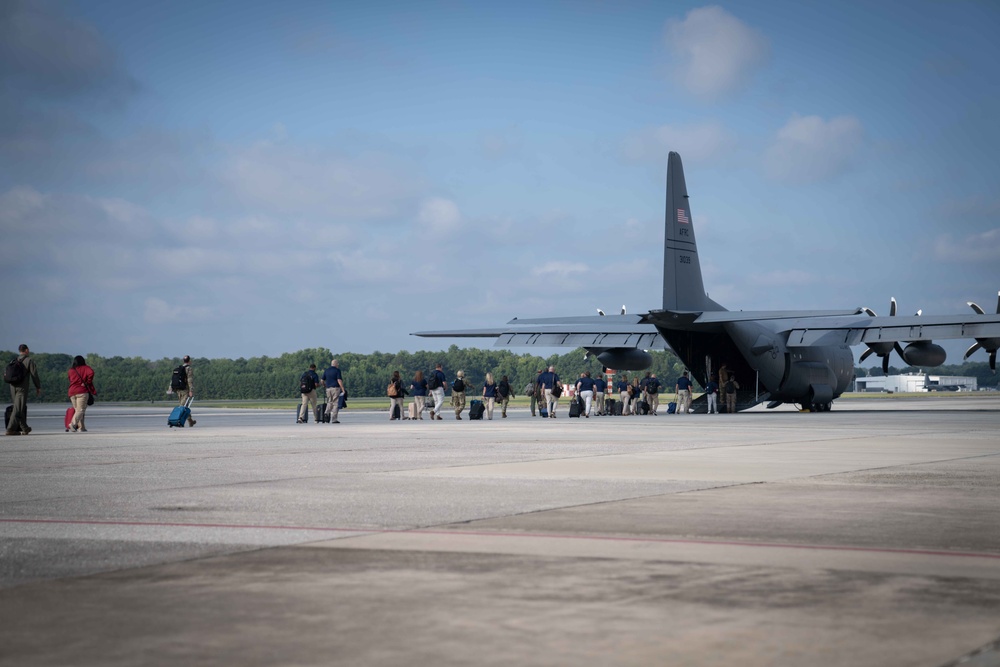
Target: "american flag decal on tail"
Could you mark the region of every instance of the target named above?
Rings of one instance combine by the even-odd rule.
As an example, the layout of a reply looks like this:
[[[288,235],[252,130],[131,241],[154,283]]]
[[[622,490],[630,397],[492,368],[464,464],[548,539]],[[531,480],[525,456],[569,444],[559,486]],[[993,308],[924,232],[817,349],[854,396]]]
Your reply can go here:
[[[690,221],[686,213],[683,209],[677,209],[677,216],[678,222],[685,224],[690,224]]]

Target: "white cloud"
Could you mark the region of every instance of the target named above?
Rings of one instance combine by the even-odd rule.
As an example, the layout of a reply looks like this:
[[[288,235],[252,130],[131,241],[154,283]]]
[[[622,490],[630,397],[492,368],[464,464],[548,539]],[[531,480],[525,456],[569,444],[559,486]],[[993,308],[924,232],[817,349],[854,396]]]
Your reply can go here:
[[[428,231],[439,234],[457,230],[461,224],[462,217],[457,205],[453,201],[443,198],[435,197],[426,200],[421,204],[418,218],[419,222],[428,227]]]
[[[1000,227],[977,234],[971,234],[957,240],[953,239],[950,235],[942,235],[935,240],[933,248],[934,258],[940,261],[959,263],[978,262],[991,262],[995,265],[1000,264]]]
[[[625,139],[623,146],[623,154],[626,159],[637,162],[654,162],[664,164],[670,151],[679,152],[686,162],[695,164],[711,162],[732,150],[735,145],[735,139],[721,123],[714,121],[707,122],[684,125],[665,125],[647,128],[633,134]]]
[[[716,100],[741,90],[747,86],[757,70],[767,62],[771,50],[766,37],[720,7],[710,6],[689,11],[683,21],[672,20],[667,24],[666,45],[675,55],[674,77],[688,92],[706,101]]]
[[[841,116],[826,121],[818,116],[803,116],[795,115],[777,133],[771,145],[764,151],[763,164],[766,175],[773,180],[790,184],[802,184],[820,182],[838,177],[852,167],[862,147],[864,131],[861,122],[853,116]]]

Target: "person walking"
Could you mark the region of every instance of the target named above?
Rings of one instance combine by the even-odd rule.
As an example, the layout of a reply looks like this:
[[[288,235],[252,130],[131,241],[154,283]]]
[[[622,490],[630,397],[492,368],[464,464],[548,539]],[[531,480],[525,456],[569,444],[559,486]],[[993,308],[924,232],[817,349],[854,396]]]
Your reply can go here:
[[[622,374],[617,384],[617,388],[622,407],[622,416],[626,416],[630,414],[630,386],[627,375]]]
[[[399,371],[394,371],[387,387],[387,394],[390,399],[389,414],[389,420],[402,420],[404,398],[406,392],[402,385],[401,377]]]
[[[647,385],[647,392],[649,399],[650,413],[656,416],[659,405],[659,392],[662,387],[662,383],[657,378],[655,373],[652,373]]]
[[[4,379],[10,386],[10,391],[13,407],[10,420],[6,426],[5,435],[29,435],[32,429],[27,423],[27,396],[29,384],[34,383],[36,390],[36,396],[41,397],[41,386],[36,365],[30,355],[30,350],[26,344],[19,344],[19,355],[9,363],[5,369]]]
[[[640,407],[642,400],[642,390],[640,384],[640,379],[638,376],[634,376],[630,385],[629,389],[631,405],[631,413],[633,416],[642,414]]]
[[[498,387],[494,380],[493,374],[488,371],[483,389],[483,401],[486,409],[487,419],[492,421],[494,408],[498,395]]]
[[[180,366],[174,369],[171,380],[171,387],[178,399],[180,406],[188,405],[194,399],[193,374],[193,370],[190,357],[185,355]],[[192,428],[197,422],[193,418],[192,414],[188,413],[188,423]]]
[[[336,424],[340,423],[338,419],[340,407],[340,400],[341,396],[345,391],[342,374],[339,368],[339,360],[333,359],[330,366],[324,372],[322,379],[326,394],[327,402],[326,414],[329,415],[331,424]]]
[[[542,369],[541,370],[536,371],[536,378],[527,383],[524,389],[524,395],[530,398],[530,411],[532,417],[536,416],[536,409],[539,403],[539,387],[537,379],[542,373]]]
[[[726,406],[727,413],[734,414],[736,411],[737,391],[740,387],[733,373],[729,373],[728,378],[723,386],[725,394]]]
[[[92,368],[87,365],[84,357],[77,355],[74,359],[71,367],[68,371],[69,387],[68,394],[74,410],[74,415],[66,431],[81,432],[86,432],[85,421],[85,413],[88,405],[91,401],[90,397],[97,394],[93,384],[94,372]]]
[[[716,381],[716,377],[714,373],[710,377],[709,381],[705,388],[707,399],[707,410],[708,414],[718,414],[718,407],[717,402],[719,391],[719,385]]]
[[[594,381],[595,383],[595,403],[594,410],[597,415],[604,415],[605,411],[605,400],[608,384],[605,378],[605,373],[602,371]]]
[[[315,414],[317,405],[317,396],[316,389],[320,384],[320,379],[316,371],[316,364],[312,363],[309,367],[300,377],[301,406],[297,423],[308,423],[308,414]]]
[[[688,371],[683,371],[682,376],[677,381],[675,387],[675,391],[677,395],[677,414],[688,414],[691,398],[691,392],[692,384],[688,376]]]
[[[501,418],[507,418],[507,410],[509,402],[514,396],[513,388],[510,385],[509,380],[507,375],[503,375],[497,386],[497,399],[501,406]]]
[[[558,406],[558,399],[562,392],[556,389],[561,386],[559,376],[555,373],[554,366],[549,366],[546,372],[541,374],[537,380],[543,392],[545,404],[549,418],[556,418],[556,410]]]
[[[585,371],[581,376],[576,385],[578,396],[583,399],[585,408],[584,415],[586,418],[590,418],[593,402],[595,382],[591,377],[590,371]]]
[[[460,370],[456,372],[456,378],[452,385],[452,392],[451,403],[455,413],[456,420],[462,420],[461,413],[465,409],[466,401],[466,391],[468,388],[464,378],[464,372]]]
[[[442,420],[441,414],[443,407],[445,392],[445,386],[446,380],[441,363],[437,363],[435,369],[429,377],[428,387],[433,400],[433,407],[430,411],[430,416],[431,420]]]
[[[427,395],[427,383],[422,371],[417,370],[410,385],[410,390],[415,406],[416,418],[422,421]]]

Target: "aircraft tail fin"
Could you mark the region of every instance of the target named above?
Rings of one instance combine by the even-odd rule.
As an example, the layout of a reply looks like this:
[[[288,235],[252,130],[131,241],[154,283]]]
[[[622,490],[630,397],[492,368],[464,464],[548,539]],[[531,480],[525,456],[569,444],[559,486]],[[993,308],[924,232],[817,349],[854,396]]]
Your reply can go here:
[[[694,229],[681,159],[678,153],[670,151],[668,160],[665,229],[663,288],[663,309],[673,311],[720,311],[726,309],[707,297],[704,288]]]

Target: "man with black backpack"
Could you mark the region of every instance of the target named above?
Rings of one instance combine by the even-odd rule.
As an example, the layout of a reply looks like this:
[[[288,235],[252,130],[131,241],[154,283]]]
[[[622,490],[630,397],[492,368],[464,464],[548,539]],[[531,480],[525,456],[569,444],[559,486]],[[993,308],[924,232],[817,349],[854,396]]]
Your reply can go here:
[[[179,405],[184,406],[189,405],[189,401],[193,401],[193,372],[190,357],[185,354],[182,364],[173,370],[171,381],[171,388],[179,400]],[[194,426],[196,422],[191,416],[189,411],[186,418],[190,426]]]
[[[4,380],[10,387],[12,402],[11,414],[6,426],[5,435],[28,435],[32,429],[26,422],[27,408],[27,395],[30,382],[34,383],[36,390],[36,395],[40,397],[41,393],[40,381],[35,363],[30,357],[30,350],[26,344],[20,344],[18,357],[11,360],[4,370]]]
[[[312,363],[307,370],[303,373],[300,380],[301,406],[297,423],[307,423],[310,410],[315,414],[317,406],[317,402],[316,387],[320,384],[320,380],[316,370],[316,364]]]

